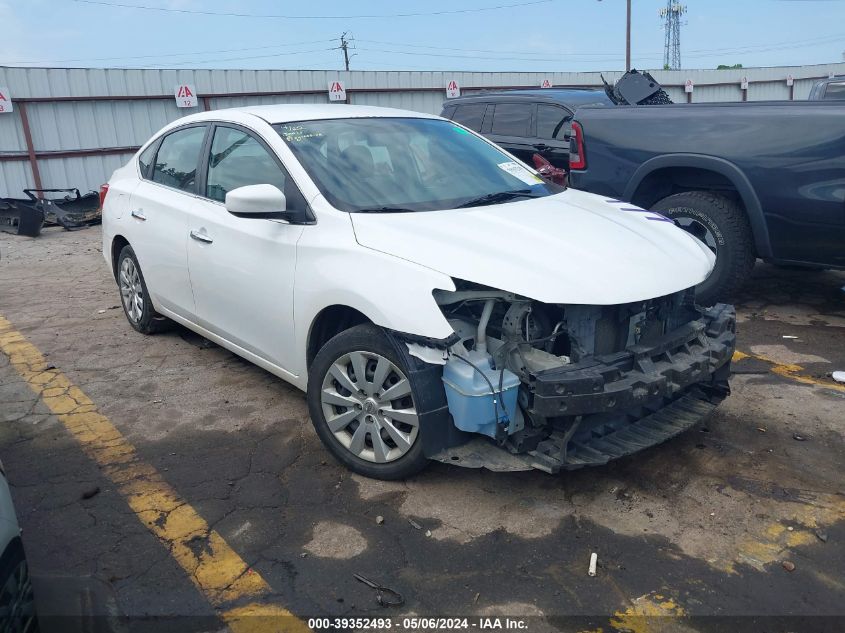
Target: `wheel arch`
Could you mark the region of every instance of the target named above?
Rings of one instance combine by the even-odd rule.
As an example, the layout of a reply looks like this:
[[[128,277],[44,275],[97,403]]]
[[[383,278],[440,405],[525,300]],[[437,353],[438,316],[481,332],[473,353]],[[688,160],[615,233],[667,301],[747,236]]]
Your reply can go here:
[[[123,235],[117,234],[112,240],[110,252],[111,258],[111,267],[114,278],[117,279],[117,273],[118,257],[122,249],[129,244],[128,240]]]
[[[760,202],[749,180],[735,164],[722,158],[695,154],[673,154],[653,158],[640,165],[626,187],[623,198],[647,209],[660,199],[681,191],[697,190],[717,192],[721,191],[734,192],[744,209],[751,228],[758,257],[768,258],[772,256],[768,230]]]
[[[321,348],[332,338],[338,334],[355,326],[366,323],[374,323],[371,319],[358,309],[342,304],[334,304],[321,309],[312,321],[308,331],[306,347],[306,371],[310,368],[315,357]]]

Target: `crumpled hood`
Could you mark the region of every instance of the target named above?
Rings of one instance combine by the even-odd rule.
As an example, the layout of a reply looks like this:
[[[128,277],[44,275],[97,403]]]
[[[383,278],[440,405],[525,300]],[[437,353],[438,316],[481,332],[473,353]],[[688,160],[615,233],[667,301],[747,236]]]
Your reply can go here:
[[[705,245],[657,214],[595,195],[570,189],[554,196],[475,208],[411,213],[351,214],[356,240],[363,246],[423,265],[452,277],[519,294],[546,303],[614,305],[667,295],[701,283],[711,271],[716,259]]]

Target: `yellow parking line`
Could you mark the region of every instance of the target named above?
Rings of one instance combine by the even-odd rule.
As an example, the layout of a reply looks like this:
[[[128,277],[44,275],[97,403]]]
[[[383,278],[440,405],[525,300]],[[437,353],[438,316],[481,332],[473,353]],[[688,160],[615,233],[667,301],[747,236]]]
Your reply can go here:
[[[793,364],[782,364],[773,359],[760,355],[750,354],[735,350],[732,360],[738,362],[746,358],[753,358],[767,363],[771,365],[771,372],[791,380],[805,384],[823,387],[829,389],[845,392],[845,385],[838,384],[830,380],[819,379],[811,376],[803,375],[804,367]]]
[[[262,603],[271,593],[270,587],[260,574],[253,570],[164,479],[152,466],[142,461],[135,449],[91,400],[60,371],[48,365],[40,351],[15,329],[9,321],[0,315],[0,349],[9,357],[11,364],[33,391],[76,439],[84,451],[113,483],[140,520],[162,543],[234,633],[274,633],[278,631],[307,631],[305,623],[280,606]]]

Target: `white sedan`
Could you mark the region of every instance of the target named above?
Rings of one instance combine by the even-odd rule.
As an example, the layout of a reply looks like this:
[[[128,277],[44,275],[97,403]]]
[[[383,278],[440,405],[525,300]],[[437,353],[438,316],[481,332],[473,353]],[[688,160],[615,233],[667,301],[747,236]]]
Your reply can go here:
[[[338,459],[360,474],[396,479],[414,474],[431,459],[500,469],[539,468],[550,472],[601,463],[664,440],[699,420],[725,395],[734,338],[733,308],[721,305],[704,312],[694,305],[692,289],[713,269],[713,253],[665,217],[626,204],[551,184],[500,148],[452,121],[400,110],[344,105],[281,105],[238,108],[190,115],[163,128],[103,187],[103,253],[117,281],[130,326],[148,335],[174,320],[308,392],[309,412],[318,435]]]

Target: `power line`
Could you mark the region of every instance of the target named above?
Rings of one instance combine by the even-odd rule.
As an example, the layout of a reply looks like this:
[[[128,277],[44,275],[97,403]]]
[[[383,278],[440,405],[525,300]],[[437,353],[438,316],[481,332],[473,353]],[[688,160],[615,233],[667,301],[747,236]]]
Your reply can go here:
[[[312,15],[308,16],[300,15],[264,14],[210,11],[128,4],[116,2],[108,2],[104,0],[71,0],[75,2],[117,8],[125,8],[150,11],[198,15],[251,18],[302,20],[337,19],[376,19],[431,16],[460,14],[492,11],[504,9],[530,6],[549,3],[556,0],[537,0],[483,7],[434,11],[385,14],[329,15]]]
[[[180,53],[163,53],[147,55],[130,55],[115,57],[89,58],[81,58],[57,60],[23,61],[14,61],[8,63],[21,64],[35,64],[58,63],[80,62],[95,61],[106,61],[128,59],[155,59],[173,57],[180,57],[197,55],[252,51],[293,46],[306,45],[330,42],[335,42],[334,38],[329,39],[316,40],[286,43],[263,46],[231,49],[221,49],[186,52]]]
[[[845,34],[818,37],[805,40],[796,40],[738,47],[695,49],[687,51],[687,57],[693,58],[757,52],[762,52],[827,44],[845,40]],[[509,55],[556,55],[552,51],[538,52],[466,48],[415,44],[364,39],[356,39],[360,42],[396,46],[403,48],[413,48],[465,52],[476,52]],[[622,58],[618,53],[591,51],[575,53],[560,53],[561,58],[594,57],[606,57],[617,60]],[[635,56],[640,59],[659,59],[663,51],[648,51]],[[427,53],[418,53],[423,56]]]
[[[207,60],[194,60],[175,62],[171,62],[175,65],[202,64],[206,64],[222,62],[247,60],[258,59],[271,58],[290,55],[298,55],[338,50],[338,47],[332,47],[330,48],[314,49],[310,50],[282,52],[264,55],[246,56]],[[150,64],[153,66],[162,66],[166,64]]]

